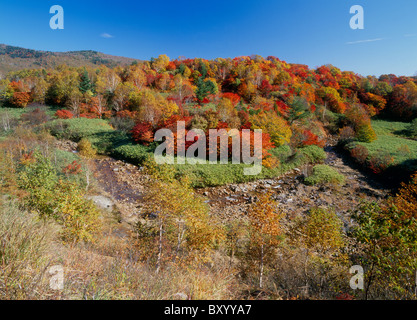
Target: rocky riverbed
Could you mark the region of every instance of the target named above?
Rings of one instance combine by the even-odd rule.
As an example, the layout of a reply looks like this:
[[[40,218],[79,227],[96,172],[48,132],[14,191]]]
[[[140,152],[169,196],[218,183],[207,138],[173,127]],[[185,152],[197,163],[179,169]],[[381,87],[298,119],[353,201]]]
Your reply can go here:
[[[270,192],[289,219],[305,213],[312,207],[321,206],[333,208],[338,215],[343,219],[346,225],[350,224],[350,212],[361,200],[376,200],[386,197],[389,192],[382,185],[361,173],[337,152],[336,148],[330,145],[325,148],[327,155],[325,163],[332,167],[345,176],[347,182],[342,186],[308,186],[303,183],[304,178],[311,171],[311,167],[297,168],[280,177],[255,181],[250,183],[225,185],[225,186],[196,189],[197,193],[205,197],[211,209],[211,213],[218,216],[225,221],[245,215],[250,205],[256,202],[259,193]],[[104,205],[114,207],[120,214],[120,221],[130,224],[135,222],[141,211],[145,189],[144,185],[149,178],[136,166],[107,157],[101,157],[94,160],[91,166],[101,191],[97,201],[101,199]],[[67,149],[74,149],[74,145],[66,145]]]

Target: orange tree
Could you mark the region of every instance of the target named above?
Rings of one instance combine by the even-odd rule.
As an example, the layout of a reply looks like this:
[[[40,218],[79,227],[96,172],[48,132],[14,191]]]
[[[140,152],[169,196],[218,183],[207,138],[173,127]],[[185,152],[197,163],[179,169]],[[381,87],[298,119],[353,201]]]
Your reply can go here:
[[[255,271],[257,268],[259,275],[259,287],[263,289],[264,279],[265,266],[269,263],[273,261],[276,254],[276,250],[283,239],[283,233],[281,227],[281,219],[283,218],[283,214],[278,208],[278,204],[271,199],[271,195],[267,193],[266,194],[260,195],[258,201],[251,206],[248,212],[249,224],[249,239],[247,251],[247,256],[248,270],[255,268]]]

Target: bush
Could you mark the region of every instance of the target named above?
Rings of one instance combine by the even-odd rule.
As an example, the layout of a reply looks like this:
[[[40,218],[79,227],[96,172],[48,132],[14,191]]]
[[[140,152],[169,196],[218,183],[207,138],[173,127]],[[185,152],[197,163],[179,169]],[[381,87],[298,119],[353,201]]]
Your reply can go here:
[[[77,151],[78,150],[81,156],[88,158],[92,158],[96,155],[96,151],[92,146],[91,142],[88,139],[84,138],[78,143]]]
[[[109,124],[114,128],[125,133],[130,133],[135,125],[135,121],[131,118],[127,117],[114,117],[109,120]]]
[[[153,140],[154,139],[153,130],[151,123],[147,122],[138,122],[134,127],[131,132],[132,132],[132,136],[135,142],[146,145],[149,145]]]
[[[34,126],[42,124],[48,121],[50,117],[46,114],[45,110],[40,108],[36,108],[26,113],[21,115],[21,120],[29,124]]]
[[[334,169],[326,165],[316,165],[313,169],[312,175],[306,178],[305,179],[305,183],[311,185],[323,184],[327,183],[334,184],[341,184],[341,185],[345,183],[345,179],[343,175],[339,173]]]
[[[315,145],[310,145],[299,149],[301,154],[306,157],[307,157],[310,163],[317,163],[324,160],[327,156],[324,150],[321,148]]]
[[[354,139],[355,135],[355,133],[352,127],[348,126],[345,126],[339,130],[339,140],[341,143],[345,143],[350,142]]]
[[[117,147],[111,152],[112,156],[118,159],[125,160],[135,165],[142,165],[149,157],[153,156],[153,150],[151,147],[147,147],[142,145],[136,145],[132,143],[127,143],[129,144],[124,144]]]
[[[370,124],[362,126],[361,126],[356,133],[356,139],[361,142],[364,142],[369,143],[376,140],[377,138],[375,132]]]
[[[369,166],[371,170],[375,173],[379,174],[385,171],[389,166],[393,164],[394,160],[394,159],[390,154],[389,152],[383,150],[379,150],[376,154],[372,156],[369,162]]]
[[[81,190],[77,184],[71,182],[58,179],[58,175],[50,160],[37,153],[34,161],[22,166],[19,177],[20,186],[29,193],[26,199],[27,208],[34,211],[41,217],[45,219],[53,218],[63,226],[62,233],[63,239],[69,241],[91,241],[100,224],[99,217],[99,213],[92,202],[84,198],[85,192]]]
[[[60,119],[72,119],[74,116],[72,112],[68,110],[62,109],[60,110],[58,110],[55,114],[56,117]]]
[[[73,183],[60,181],[53,191],[55,195],[53,199],[52,204],[58,214],[55,218],[63,227],[61,234],[64,241],[72,242],[79,241],[93,241],[95,235],[100,229],[101,224],[100,219],[100,213],[93,202],[85,199],[85,194]]]
[[[417,139],[417,119],[416,117],[407,128],[406,131],[407,131],[407,135],[415,139]]]
[[[356,145],[355,147],[350,150],[350,154],[357,162],[361,164],[365,164],[366,161],[369,156],[369,153],[367,148],[363,146],[359,145]]]

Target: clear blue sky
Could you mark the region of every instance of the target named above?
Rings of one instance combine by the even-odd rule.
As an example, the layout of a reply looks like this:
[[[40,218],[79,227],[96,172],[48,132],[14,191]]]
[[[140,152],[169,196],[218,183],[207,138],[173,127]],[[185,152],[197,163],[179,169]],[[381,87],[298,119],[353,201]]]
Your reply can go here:
[[[414,75],[417,71],[417,0],[287,0],[260,0],[160,1],[120,1],[32,0],[1,0],[0,5],[0,43],[34,49],[54,51],[95,50],[110,54],[142,59],[150,59],[164,53],[173,59],[182,56],[190,58],[200,57],[209,59],[257,54],[264,56],[274,55],[288,62],[306,64],[313,68],[329,62],[343,70],[349,70],[365,75],[371,74],[378,76],[385,73],[394,73],[398,75]],[[362,5],[365,11],[365,30],[353,30],[349,28],[350,7],[357,4]],[[56,3],[64,8],[65,30],[53,30],[49,28],[50,13],[49,8]]]

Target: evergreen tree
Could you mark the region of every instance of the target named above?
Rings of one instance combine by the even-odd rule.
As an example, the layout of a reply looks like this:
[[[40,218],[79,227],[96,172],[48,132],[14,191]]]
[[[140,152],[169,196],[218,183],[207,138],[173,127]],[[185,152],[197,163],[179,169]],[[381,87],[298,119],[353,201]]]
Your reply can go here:
[[[85,93],[88,91],[93,91],[94,87],[94,86],[89,77],[87,70],[84,67],[84,70],[80,77],[80,81],[79,88],[80,92],[84,94]]]

